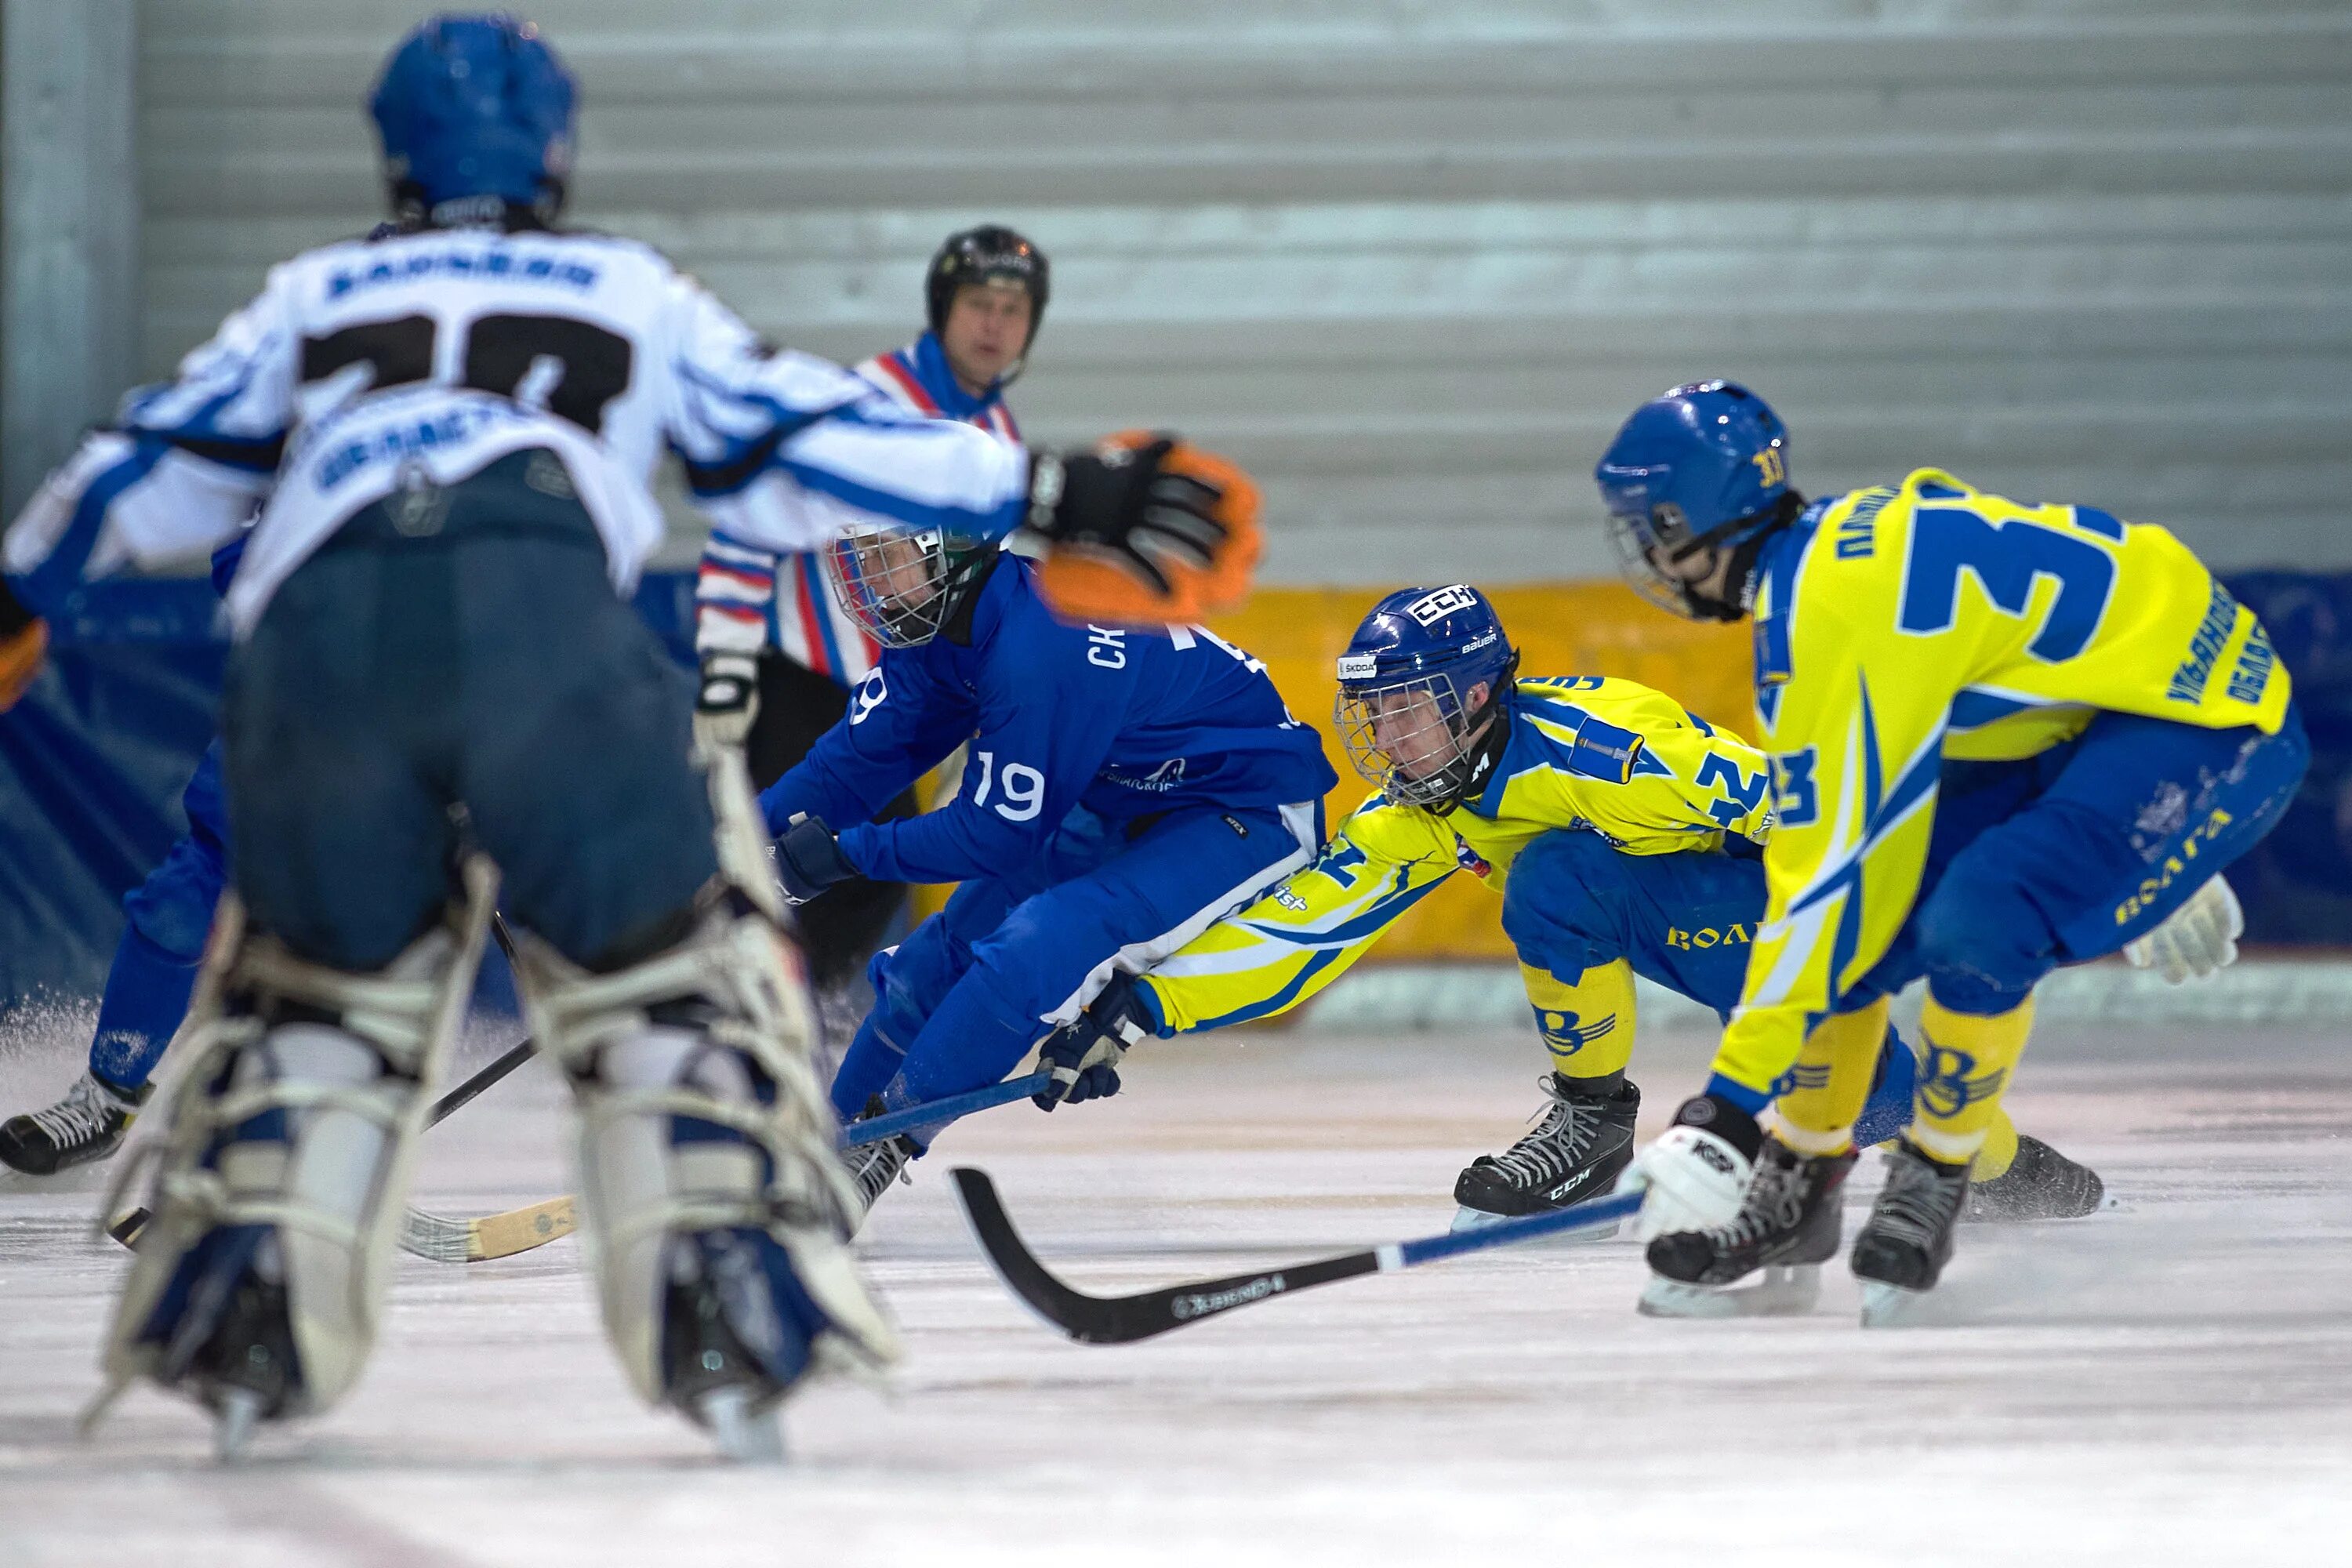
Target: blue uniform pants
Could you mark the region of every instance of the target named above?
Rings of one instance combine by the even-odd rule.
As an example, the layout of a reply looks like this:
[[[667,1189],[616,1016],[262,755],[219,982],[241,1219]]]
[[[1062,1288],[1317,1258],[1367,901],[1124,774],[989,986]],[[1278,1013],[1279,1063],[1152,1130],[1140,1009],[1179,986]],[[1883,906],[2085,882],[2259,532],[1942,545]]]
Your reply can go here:
[[[106,981],[88,1065],[95,1076],[124,1090],[143,1086],[185,1015],[220,892],[226,882],[227,824],[222,792],[220,742],[209,744],[182,797],[190,831],[172,847],[155,870],[122,900],[127,921]]]
[[[1187,809],[1125,824],[1075,809],[1030,864],[1002,876],[970,880],[899,946],[877,957],[871,971],[877,1000],[846,1054],[831,1090],[835,1110],[846,1121],[878,1092],[893,1110],[998,1082],[1051,1030],[1073,1020],[1118,969],[1141,972],[1310,859],[1320,832],[1319,809],[1301,808]]]
[[[2292,803],[2309,760],[2300,714],[2291,706],[2279,734],[2266,737],[2249,728],[2216,731],[2129,715],[2103,712],[2076,740],[2030,759],[2006,763],[1948,762],[1943,769],[1927,870],[1910,919],[1887,954],[1838,1005],[1847,1011],[1925,975],[1937,1002],[1957,1012],[1989,1016],[2015,1008],[2053,968],[2105,957],[2155,929],[2202,885],[2262,839]]]

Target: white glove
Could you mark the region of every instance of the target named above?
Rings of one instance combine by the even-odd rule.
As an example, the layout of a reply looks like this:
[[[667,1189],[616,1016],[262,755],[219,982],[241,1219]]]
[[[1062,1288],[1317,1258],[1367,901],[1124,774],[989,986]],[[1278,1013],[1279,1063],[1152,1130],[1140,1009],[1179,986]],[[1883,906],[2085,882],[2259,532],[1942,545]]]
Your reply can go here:
[[[2235,940],[2244,932],[2242,908],[2225,879],[2217,873],[2152,932],[2126,945],[2124,951],[2129,964],[2137,969],[2158,968],[2166,983],[2176,985],[2192,977],[2202,979],[2234,963],[2239,955]]]
[[[1697,1126],[1677,1125],[1641,1150],[1617,1184],[1617,1193],[1645,1192],[1646,1196],[1635,1222],[1637,1238],[1646,1241],[1660,1235],[1705,1230],[1727,1225],[1737,1216],[1752,1173],[1752,1162],[1724,1137]]]
[[[716,746],[741,747],[747,739],[758,712],[758,667],[755,656],[738,652],[716,651],[707,654],[701,661],[701,685],[692,720],[693,735],[698,746],[707,749]]]

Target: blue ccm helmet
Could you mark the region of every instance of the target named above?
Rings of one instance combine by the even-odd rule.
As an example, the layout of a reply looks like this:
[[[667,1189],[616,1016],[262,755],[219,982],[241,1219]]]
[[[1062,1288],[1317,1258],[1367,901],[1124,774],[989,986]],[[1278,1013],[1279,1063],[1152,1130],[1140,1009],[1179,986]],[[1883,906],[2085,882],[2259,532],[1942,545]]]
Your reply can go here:
[[[1393,801],[1447,813],[1483,784],[1496,752],[1484,742],[1500,733],[1489,721],[1517,665],[1517,656],[1488,599],[1467,584],[1403,589],[1381,598],[1360,626],[1337,667],[1339,687],[1334,723],[1356,771]],[[1488,690],[1474,708],[1471,694],[1483,682]]]
[[[1746,575],[1736,562],[1729,584],[1738,603],[1706,596],[1664,570],[1657,557],[1677,560],[1706,547],[1748,547],[1750,560],[1765,538],[1794,519],[1802,502],[1787,482],[1787,426],[1763,400],[1734,382],[1714,381],[1679,385],[1642,405],[1625,422],[1594,470],[1627,580],[1646,600],[1693,619],[1738,619],[1745,611]]]
[[[562,205],[573,153],[576,83],[534,25],[500,12],[488,15],[445,14],[424,23],[390,55],[368,106],[378,128],[395,212],[404,223],[494,219],[511,207],[529,209],[543,223],[552,221]]]

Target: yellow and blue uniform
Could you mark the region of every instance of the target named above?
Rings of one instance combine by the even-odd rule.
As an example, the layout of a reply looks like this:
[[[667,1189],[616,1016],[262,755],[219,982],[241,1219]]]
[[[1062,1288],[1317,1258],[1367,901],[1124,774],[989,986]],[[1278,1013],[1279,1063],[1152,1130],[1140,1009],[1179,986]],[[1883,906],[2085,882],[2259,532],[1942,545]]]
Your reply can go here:
[[[1716,991],[1710,1005],[1727,1007],[1739,969],[1735,960],[1714,985],[1676,972],[1674,959],[1720,965],[1761,912],[1751,846],[1769,835],[1772,818],[1764,759],[1752,746],[1690,714],[1670,698],[1629,679],[1584,677],[1516,680],[1500,714],[1509,731],[1499,759],[1477,793],[1444,816],[1374,795],[1352,814],[1315,864],[1167,958],[1139,984],[1167,1034],[1213,1028],[1278,1014],[1313,996],[1352,965],[1407,910],[1459,870],[1501,892],[1538,1019],[1564,1074],[1596,1077],[1622,1068],[1633,1036],[1631,976],[1636,965],[1685,992]],[[1704,881],[1685,896],[1666,896],[1655,919],[1637,921],[1613,953],[1586,945],[1570,956],[1560,940],[1519,941],[1538,929],[1597,923],[1548,908],[1562,896],[1588,901],[1534,866],[1560,855],[1590,861],[1654,861],[1654,870]],[[1721,853],[1727,837],[1751,847],[1744,862]]]
[[[1812,1022],[1873,1003],[1924,973],[1930,980],[1927,1074],[1920,1097],[1928,1151],[1948,1160],[1970,1153],[2023,1042],[2032,986],[2051,968],[2110,953],[2154,927],[2273,823],[2299,783],[2306,752],[2287,677],[2259,623],[2172,534],[2083,506],[2018,504],[1925,468],[1899,482],[1818,502],[1763,550],[1753,610],[1757,715],[1780,820],[1763,856],[1769,897],[1710,1089],[1756,1107],[1796,1061]]]

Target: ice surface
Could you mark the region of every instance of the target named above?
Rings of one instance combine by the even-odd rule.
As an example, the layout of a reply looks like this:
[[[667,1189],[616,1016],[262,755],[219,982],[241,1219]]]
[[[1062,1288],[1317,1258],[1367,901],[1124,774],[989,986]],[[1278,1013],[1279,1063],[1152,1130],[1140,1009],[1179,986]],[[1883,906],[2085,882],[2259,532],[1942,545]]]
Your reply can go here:
[[[1256,1037],[1147,1049],[1119,1100],[1044,1116],[1017,1105],[961,1125],[876,1214],[866,1247],[912,1350],[891,1399],[844,1385],[811,1392],[788,1413],[789,1471],[732,1471],[684,1424],[640,1409],[604,1350],[572,1240],[509,1261],[458,1268],[404,1258],[379,1354],[355,1394],[325,1420],[261,1433],[244,1468],[216,1469],[199,1415],[151,1391],[133,1391],[90,1444],[71,1436],[121,1254],[86,1234],[99,1179],[0,1188],[0,1563],[11,1568],[667,1564],[1388,1563],[2024,1564],[2343,1562],[2352,1551],[2352,1076],[2340,1038],[2273,1030],[2162,1034],[2043,1029],[2013,1102],[2022,1123],[2099,1167],[2128,1208],[2086,1221],[1964,1233],[1961,1254],[1911,1329],[1861,1331],[1853,1281],[1833,1267],[1817,1314],[1796,1321],[1664,1322],[1634,1315],[1640,1258],[1630,1242],[1502,1251],[1277,1300],[1133,1348],[1076,1348],[1049,1335],[997,1287],[965,1237],[940,1168],[983,1163],[1041,1255],[1086,1289],[1116,1291],[1444,1229],[1458,1166],[1514,1137],[1538,1105],[1531,1036]],[[430,1135],[422,1196],[442,1210],[512,1207],[565,1184],[557,1086],[537,1063]],[[0,1091],[19,1106],[71,1078],[71,1018],[0,1047]],[[1705,1042],[1675,1036],[1643,1042],[1649,1131],[1696,1081]]]

